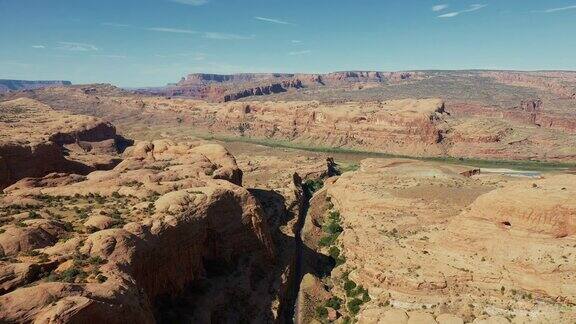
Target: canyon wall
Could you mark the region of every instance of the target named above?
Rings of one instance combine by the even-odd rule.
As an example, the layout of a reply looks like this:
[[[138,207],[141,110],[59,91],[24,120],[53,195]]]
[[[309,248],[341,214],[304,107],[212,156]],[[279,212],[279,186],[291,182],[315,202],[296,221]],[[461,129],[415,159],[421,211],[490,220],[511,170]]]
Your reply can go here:
[[[303,234],[304,244],[310,249],[332,258],[332,263],[324,264],[309,256],[307,272],[301,286],[300,323],[319,321],[337,322],[357,320],[361,323],[540,323],[574,321],[576,313],[564,310],[574,304],[576,286],[572,284],[575,234],[574,219],[576,208],[570,197],[576,188],[575,175],[545,176],[541,179],[512,178],[473,172],[465,167],[443,165],[399,159],[367,159],[361,162],[358,170],[324,180],[324,186],[312,199]]]
[[[0,126],[3,130],[0,136],[0,190],[25,177],[40,177],[52,172],[69,172],[83,174],[99,169],[112,168],[117,162],[118,154],[122,147],[130,143],[117,135],[115,127],[108,123],[93,117],[73,115],[58,112],[45,105],[31,99],[17,99],[0,103]]]
[[[79,178],[73,175],[52,175],[34,182],[21,181],[5,189],[1,202],[1,211],[19,220],[23,224],[20,228],[12,223],[4,225],[0,238],[0,252],[7,260],[0,264],[5,277],[2,287],[0,317],[3,322],[40,321],[84,322],[97,323],[154,322],[159,310],[157,302],[168,296],[176,296],[186,290],[189,284],[224,274],[235,269],[244,273],[241,278],[249,288],[223,287],[217,291],[223,295],[211,299],[213,307],[196,310],[195,317],[203,323],[204,317],[223,318],[242,315],[233,310],[223,311],[219,308],[230,302],[231,294],[250,293],[252,299],[246,302],[266,321],[270,320],[272,306],[258,305],[256,300],[265,301],[260,293],[253,293],[250,289],[265,289],[265,283],[250,278],[251,269],[273,263],[276,255],[266,220],[259,202],[245,189],[241,187],[241,174],[233,157],[219,145],[198,145],[160,141],[152,143],[141,143],[127,150],[121,163],[113,169]],[[82,217],[58,211],[59,217],[53,217],[54,206],[61,210],[87,208],[87,215]],[[30,205],[36,216],[33,220],[13,207],[25,203]],[[11,260],[21,262],[16,271]],[[38,231],[49,233],[47,237],[38,236]]]

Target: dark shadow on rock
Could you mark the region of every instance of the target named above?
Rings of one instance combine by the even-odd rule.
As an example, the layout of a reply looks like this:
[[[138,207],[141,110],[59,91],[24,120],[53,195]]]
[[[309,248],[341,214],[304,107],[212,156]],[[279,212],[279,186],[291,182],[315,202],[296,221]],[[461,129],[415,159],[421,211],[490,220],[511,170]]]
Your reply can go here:
[[[134,140],[130,139],[128,139],[120,135],[116,135],[115,138],[115,145],[119,153],[123,153],[127,148],[133,145],[134,145]]]
[[[192,282],[177,296],[163,296],[155,300],[156,322],[164,323],[293,323],[294,305],[305,269],[328,269],[332,258],[318,253],[301,243],[299,232],[304,223],[303,217],[293,226],[298,235],[294,237],[282,233],[281,228],[295,219],[292,211],[286,209],[286,198],[274,190],[248,189],[262,206],[275,247],[276,255],[272,263],[267,259],[256,254],[243,256],[232,264],[223,260],[207,260],[204,265],[205,275],[201,278]],[[279,301],[279,306],[277,318],[272,311]],[[314,275],[321,276],[323,272],[315,270]],[[306,208],[299,208],[300,213],[306,213]],[[303,259],[312,264],[303,266]],[[284,283],[281,278],[287,275]]]

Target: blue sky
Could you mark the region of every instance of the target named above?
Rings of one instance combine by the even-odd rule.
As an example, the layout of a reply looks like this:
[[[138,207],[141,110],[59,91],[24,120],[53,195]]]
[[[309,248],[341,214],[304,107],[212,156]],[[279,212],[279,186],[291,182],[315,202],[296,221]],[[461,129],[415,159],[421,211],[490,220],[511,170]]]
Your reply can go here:
[[[230,73],[243,72],[322,72],[352,70],[467,69],[471,68],[532,70],[539,69],[557,69],[576,70],[576,0],[341,0],[37,0],[0,0],[0,78],[27,79],[65,79],[76,83],[107,82],[122,86],[155,86],[173,82],[190,72]]]

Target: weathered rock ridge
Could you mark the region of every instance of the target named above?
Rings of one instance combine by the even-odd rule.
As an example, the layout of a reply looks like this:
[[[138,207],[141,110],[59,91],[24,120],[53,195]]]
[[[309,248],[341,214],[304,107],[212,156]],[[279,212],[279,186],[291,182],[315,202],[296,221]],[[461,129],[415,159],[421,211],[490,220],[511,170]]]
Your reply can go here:
[[[309,74],[299,73],[295,74],[279,73],[253,73],[225,75],[209,74],[197,73],[188,75],[177,83],[178,86],[193,86],[217,83],[243,83],[272,80],[293,79],[300,79],[304,83],[310,85],[317,83],[323,84],[331,82],[339,82],[343,81],[356,82],[381,82],[406,80],[414,77],[420,74],[415,72],[389,72],[367,71],[343,71],[341,72],[335,72],[324,74]]]
[[[546,72],[524,73],[508,71],[504,72],[496,71],[491,71],[482,73],[483,76],[493,78],[499,82],[518,86],[531,87],[538,89],[549,91],[564,99],[574,99],[576,96],[576,86],[565,81],[576,81],[576,75],[572,72]]]
[[[572,175],[549,176],[539,180],[478,174],[466,177],[466,168],[396,159],[389,160],[369,159],[362,162],[359,170],[326,180],[325,186],[312,200],[303,238],[308,247],[332,257],[335,261],[326,278],[307,277],[302,294],[315,297],[301,300],[303,323],[312,319],[333,321],[356,317],[360,323],[485,323],[547,323],[551,322],[568,323],[575,320],[576,314],[571,310],[575,303],[576,287],[573,283],[576,231],[574,225],[576,206],[571,198],[576,188],[576,177]]]
[[[40,177],[52,172],[68,172],[84,174],[97,169],[112,168],[117,161],[117,155],[120,149],[129,143],[116,134],[116,130],[114,126],[94,117],[71,115],[53,110],[49,107],[36,101],[28,99],[18,99],[0,103],[0,128],[2,132],[0,136],[0,190],[24,177]]]
[[[297,74],[275,73],[252,73],[225,75],[197,73],[188,75],[175,84],[164,87],[139,89],[135,93],[176,97],[180,96],[222,102],[231,101],[253,96],[261,96],[282,93],[292,89],[299,89],[308,87],[345,86],[360,84],[399,83],[423,77],[421,72],[386,72],[364,71],[346,71],[323,74]]]
[[[235,268],[246,262],[248,271],[257,265],[262,267],[273,261],[275,253],[262,207],[248,191],[240,186],[241,174],[233,157],[219,145],[179,144],[165,141],[142,142],[126,151],[123,161],[112,170],[95,172],[80,178],[70,175],[51,175],[35,184],[23,180],[6,189],[1,201],[2,232],[0,236],[0,251],[4,258],[0,263],[3,293],[0,297],[0,318],[2,322],[28,322],[153,323],[157,314],[157,302],[165,296],[175,296],[187,289],[187,285]],[[212,300],[212,306],[195,311],[196,320],[209,322],[239,315],[236,311],[219,309],[233,298],[225,295]],[[251,303],[263,296],[254,290],[265,289],[254,277],[246,289],[254,296],[242,302]],[[266,305],[254,306],[254,315],[266,320]],[[221,292],[247,293],[244,288],[223,286]],[[25,203],[29,205],[27,214],[17,207]]]
[[[242,90],[229,94],[224,95],[222,101],[225,102],[237,100],[243,98],[254,96],[270,95],[271,94],[285,92],[289,89],[299,89],[303,87],[302,81],[298,79],[294,79],[292,80],[286,80],[279,83],[275,83],[271,84]]]

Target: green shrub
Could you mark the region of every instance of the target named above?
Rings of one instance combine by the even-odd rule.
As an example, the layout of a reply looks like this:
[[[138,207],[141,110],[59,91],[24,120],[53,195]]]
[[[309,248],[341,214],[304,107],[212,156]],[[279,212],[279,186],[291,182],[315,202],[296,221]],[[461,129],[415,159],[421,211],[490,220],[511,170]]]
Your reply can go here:
[[[328,315],[328,311],[326,307],[322,306],[317,306],[316,309],[316,313],[318,317],[322,318],[322,319],[327,317]]]
[[[327,220],[323,226],[323,231],[328,234],[321,238],[319,242],[320,246],[326,247],[334,245],[338,237],[343,231],[341,224],[340,226],[341,218],[339,211],[330,211],[327,217]],[[338,257],[334,257],[335,261]]]
[[[83,280],[87,277],[87,274],[81,269],[75,268],[77,267],[73,267],[71,268],[66,270],[61,273],[60,278],[61,281],[70,283],[74,282],[78,279],[82,281]]]
[[[324,226],[323,228],[324,232],[328,233],[329,234],[339,234],[343,232],[343,228],[337,223],[332,221]]]
[[[74,227],[73,227],[72,223],[68,222],[64,222],[62,223],[64,227],[64,229],[68,232],[72,232],[74,231]]]
[[[365,302],[369,302],[371,299],[368,293],[369,292],[365,290],[362,295],[362,301]]]
[[[23,254],[30,256],[39,256],[40,254],[40,252],[35,250],[31,250],[33,251],[26,252]]]
[[[104,204],[106,202],[106,198],[102,196],[97,193],[94,196],[95,199],[97,203],[102,204]]]
[[[94,256],[89,258],[88,259],[88,263],[95,265],[103,264],[107,262],[104,260],[99,256]]]
[[[314,180],[310,179],[304,182],[304,186],[307,191],[308,189],[309,194],[313,194],[314,193],[322,188],[324,184],[322,180],[318,179]]]
[[[339,310],[341,307],[343,300],[340,298],[336,296],[334,296],[325,302],[325,306],[328,307],[330,307],[336,310]]]
[[[150,202],[146,208],[145,207],[144,211],[149,214],[153,214],[155,211],[155,204],[151,202]]]
[[[360,295],[362,295],[363,300],[364,299],[368,299],[365,301],[369,301],[370,296],[369,298],[368,292],[362,285],[358,285],[354,282],[350,280],[347,279],[344,284],[344,288],[346,292],[347,297],[356,297]]]
[[[160,194],[154,191],[155,192],[152,192],[150,196],[147,199],[148,202],[155,202],[160,196]]]
[[[340,250],[338,247],[334,246],[331,246],[329,250],[329,255],[335,260],[337,260],[339,258],[340,254]]]
[[[35,211],[30,211],[28,214],[28,218],[31,219],[37,219],[41,218],[40,214],[39,214]]]
[[[341,252],[339,248],[335,246],[331,246],[329,250],[329,254],[334,261],[335,261],[336,266],[339,266],[345,263],[346,260],[344,256],[340,254],[342,253]]]
[[[355,296],[355,289],[357,286],[355,282],[351,280],[346,280],[344,284],[344,290],[346,291],[346,295],[349,297]]]
[[[346,258],[343,256],[342,256],[337,259],[336,260],[336,266],[339,266],[345,263],[346,262]]]
[[[114,208],[110,213],[109,217],[116,219],[121,219],[122,214],[121,213],[118,209]]]
[[[321,238],[319,242],[319,245],[325,247],[331,246],[332,245],[336,242],[338,235],[328,235],[326,236]]]
[[[351,314],[356,315],[357,315],[360,309],[360,307],[363,303],[363,301],[359,299],[355,298],[354,298],[347,303],[347,307]]]
[[[20,227],[25,227],[29,226],[25,223],[21,221],[19,221],[15,223],[15,226]]]
[[[331,220],[335,222],[341,222],[341,216],[340,212],[336,210],[333,210],[329,212],[328,217]]]

